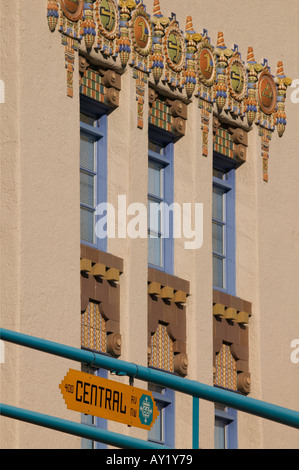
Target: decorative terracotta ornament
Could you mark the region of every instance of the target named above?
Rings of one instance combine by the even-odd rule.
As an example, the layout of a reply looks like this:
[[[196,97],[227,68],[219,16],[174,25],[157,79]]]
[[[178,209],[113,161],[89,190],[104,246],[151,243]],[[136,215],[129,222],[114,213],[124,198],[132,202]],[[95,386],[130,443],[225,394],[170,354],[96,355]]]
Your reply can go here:
[[[106,56],[112,56],[117,54],[118,47],[117,40],[117,36],[119,32],[119,18],[118,7],[115,0],[96,0],[93,7],[95,14],[95,20],[97,24],[97,33],[96,48],[100,50]]]
[[[263,180],[268,183],[268,171],[269,151],[270,143],[272,136],[272,131],[266,128],[260,126],[259,130],[259,134],[261,137],[261,150],[262,162]]]
[[[174,14],[172,14],[169,25],[165,30],[165,34],[162,41],[163,47],[163,52],[165,59],[165,64],[163,77],[162,79],[172,88],[183,89],[185,80],[184,73],[186,69],[186,48],[185,39]]]
[[[165,33],[164,50],[166,57],[167,62],[169,67],[174,71],[179,72],[183,69],[185,56],[185,51],[184,38],[182,33],[178,27],[178,23],[174,17],[170,24]]]
[[[274,80],[269,71],[265,70],[261,73],[259,78],[258,85],[258,99],[260,108],[265,115],[271,115],[274,111],[276,107],[277,96],[277,92],[276,87]]]
[[[137,112],[137,126],[139,129],[143,129],[143,118],[144,100],[147,82],[151,64],[150,59],[153,43],[153,29],[150,17],[146,12],[145,6],[140,2],[131,15],[130,27],[130,31],[133,48],[131,66],[133,66],[133,76],[136,80],[136,90]]]
[[[232,51],[226,48],[224,40],[223,33],[219,31],[216,50],[216,54],[218,58],[217,65],[217,83],[215,87],[216,93],[216,104],[219,112],[221,112],[224,107],[226,103],[227,97],[226,74],[226,68],[228,64],[228,57],[232,56]]]
[[[81,25],[82,29],[82,36],[84,37],[85,43],[87,49],[91,49],[93,46],[95,41],[96,31],[96,24],[93,18],[93,4],[90,0],[89,2],[85,2],[85,7],[83,20]]]
[[[164,59],[162,51],[162,39],[164,36],[164,31],[165,27],[169,24],[169,19],[165,17],[161,14],[159,0],[154,0],[154,5],[152,22],[154,27],[153,52],[151,59],[151,69],[155,82],[158,83],[163,73],[164,65]]]
[[[61,6],[64,14],[70,21],[75,22],[82,18],[83,14],[84,0],[61,0]]]
[[[217,78],[217,58],[213,48],[210,43],[210,39],[207,35],[207,31],[205,31],[204,36],[198,47],[197,56],[197,64],[198,86],[198,91],[197,95],[199,99],[198,104],[201,109],[201,119],[202,141],[202,155],[206,157],[208,156],[208,148],[209,128],[210,116],[212,112],[212,107],[215,100],[214,96],[215,94],[214,86]]]
[[[59,15],[59,6],[56,0],[48,0],[48,4],[47,8],[48,12],[47,15],[48,25],[51,32],[54,32],[58,21]]]
[[[149,15],[146,12],[144,5],[141,2],[134,11],[132,15],[131,23],[130,25],[132,37],[132,42],[134,47],[134,51],[140,56],[147,57],[151,51],[153,42],[153,30]],[[146,66],[146,64],[143,65]]]
[[[277,75],[275,80],[277,87],[277,91],[278,95],[277,100],[277,110],[275,114],[276,120],[276,124],[277,130],[279,137],[283,137],[282,136],[285,130],[286,124],[285,103],[286,93],[287,87],[291,85],[292,80],[284,75],[283,64],[280,60],[277,65]]]
[[[257,112],[256,86],[257,81],[259,72],[262,70],[262,66],[256,62],[254,57],[253,48],[249,46],[247,57],[247,65],[248,87],[248,95],[245,100],[247,121],[250,126],[252,125],[256,118]]]
[[[198,73],[200,81],[205,87],[209,87],[213,86],[216,80],[217,75],[216,66],[216,55],[212,46],[211,46],[209,38],[205,36],[202,41],[198,48]]]
[[[126,66],[130,56],[131,50],[131,43],[129,35],[129,21],[131,17],[131,11],[136,7],[136,3],[131,0],[126,1],[122,0],[120,2],[120,37],[118,41],[118,51],[120,58],[121,64],[124,68]]]
[[[197,45],[203,37],[194,31],[193,27],[192,18],[191,16],[188,16],[186,22],[186,51],[187,67],[184,73],[185,84],[185,88],[187,96],[190,100],[194,92],[196,85],[197,79],[196,81],[195,58],[195,54],[197,50]]]
[[[256,63],[252,48],[248,49],[246,68],[235,44],[234,51],[226,47],[222,31],[218,33],[216,49],[211,45],[205,29],[202,35],[196,33],[193,28],[192,16],[187,16],[185,34],[180,29],[174,13],[168,18],[162,15],[159,0],[153,1],[153,16],[148,15],[143,0],[47,0],[47,20],[50,31],[54,32],[57,26],[65,49],[65,66],[67,70],[67,96],[73,96],[73,75],[76,53],[84,41],[87,51],[95,50],[101,63],[108,58],[113,58],[116,66],[125,68],[131,59],[130,65],[133,69],[133,76],[136,80],[136,98],[138,106],[138,127],[143,129],[143,110],[148,78],[151,75],[156,85],[168,86],[171,92],[184,92],[187,99],[191,100],[195,92],[199,99],[198,104],[201,109],[201,121],[203,148],[202,152],[206,157],[208,153],[208,144],[209,120],[215,103],[219,115],[223,111],[228,112],[234,118],[246,118],[250,127],[255,122],[262,130],[263,142],[264,168],[267,168],[265,156],[268,152],[270,137],[276,126],[279,137],[283,135],[286,126],[285,101],[287,88],[292,82],[284,74],[282,61],[278,63],[277,75],[274,79],[265,60],[263,65]],[[176,123],[177,133],[184,135],[185,123],[178,119]],[[110,100],[115,107],[118,100],[117,93],[112,90]],[[265,169],[263,178],[267,180],[267,173]]]
[[[228,94],[227,108],[232,115],[242,117],[245,115],[245,104],[244,100],[247,96],[247,72],[244,64],[240,57],[239,51],[235,50],[232,55],[228,62],[228,65],[226,70],[227,74]]]
[[[78,50],[78,42],[74,38],[64,35],[62,35],[62,43],[65,47],[65,67],[67,71],[67,96],[71,97],[72,99],[73,95],[73,78],[75,59],[75,54]]]
[[[259,127],[259,133],[261,137],[261,150],[263,166],[263,179],[266,183],[268,180],[268,165],[270,141],[275,128],[276,121],[277,99],[277,88],[273,76],[271,75],[267,60],[264,59],[262,66],[262,70],[259,76],[257,87],[257,97],[258,109],[256,123]]]

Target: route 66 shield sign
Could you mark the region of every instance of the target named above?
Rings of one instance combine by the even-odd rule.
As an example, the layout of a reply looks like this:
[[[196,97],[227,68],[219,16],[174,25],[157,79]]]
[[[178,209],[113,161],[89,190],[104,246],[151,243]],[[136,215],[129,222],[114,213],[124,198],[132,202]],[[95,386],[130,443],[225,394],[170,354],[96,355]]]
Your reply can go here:
[[[145,395],[143,394],[140,399],[139,404],[139,416],[141,423],[145,425],[150,426],[153,419],[153,414],[154,404],[150,396],[149,395]]]

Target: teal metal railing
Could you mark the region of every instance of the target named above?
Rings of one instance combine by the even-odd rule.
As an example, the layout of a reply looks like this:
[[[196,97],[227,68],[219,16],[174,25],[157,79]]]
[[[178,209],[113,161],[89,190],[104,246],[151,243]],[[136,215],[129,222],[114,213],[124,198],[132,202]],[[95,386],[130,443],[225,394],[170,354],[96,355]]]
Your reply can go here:
[[[199,432],[199,398],[212,402],[222,404],[253,415],[299,429],[299,412],[229,391],[207,385],[158,370],[145,367],[107,356],[50,341],[0,328],[0,338],[5,341],[89,365],[106,369],[112,372],[170,388],[193,397],[193,448],[198,448]],[[139,448],[160,448],[146,441],[138,440],[120,435],[111,436],[106,430],[98,435],[99,441],[127,448],[131,442],[134,449],[138,444]],[[13,409],[7,405],[0,405],[0,413],[7,416],[29,421],[31,415],[37,418],[37,414],[26,410]],[[48,416],[43,422],[40,414],[37,424],[51,427]],[[78,435],[78,426],[81,426],[82,434],[88,426],[75,423],[77,428],[74,434]],[[66,422],[65,432],[72,433],[70,423]],[[98,440],[94,436],[92,440]],[[108,442],[111,438],[114,442]],[[121,438],[126,438],[124,442]]]

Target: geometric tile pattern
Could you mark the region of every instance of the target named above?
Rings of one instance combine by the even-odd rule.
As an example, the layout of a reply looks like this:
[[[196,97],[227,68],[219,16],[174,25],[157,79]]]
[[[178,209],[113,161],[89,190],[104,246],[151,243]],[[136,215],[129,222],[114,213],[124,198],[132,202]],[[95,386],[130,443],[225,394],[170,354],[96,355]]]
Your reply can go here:
[[[215,379],[214,384],[218,386],[232,390],[237,390],[237,376],[236,361],[231,353],[230,346],[226,344],[222,344],[221,350],[216,357],[216,364]]]
[[[106,352],[106,334],[105,321],[100,312],[99,305],[90,301],[86,310],[81,316],[81,347],[87,348],[99,352]]]
[[[149,365],[153,367],[172,372],[174,371],[174,353],[173,342],[169,336],[167,332],[167,328],[165,325],[159,324],[156,333],[152,336],[151,343],[151,349],[152,353]]]
[[[82,79],[80,93],[99,102],[104,103],[105,95],[105,86],[101,82],[102,80],[99,74],[95,72],[90,70],[86,70]]]
[[[157,99],[153,104],[150,113],[149,119],[149,123],[167,131],[170,132],[172,131],[172,122],[173,118],[169,111],[169,107],[167,106],[165,102],[162,101]]]
[[[214,151],[215,151],[224,155],[230,158],[233,158],[234,154],[233,148],[234,144],[231,138],[229,131],[225,129],[221,128],[220,127],[214,137]]]

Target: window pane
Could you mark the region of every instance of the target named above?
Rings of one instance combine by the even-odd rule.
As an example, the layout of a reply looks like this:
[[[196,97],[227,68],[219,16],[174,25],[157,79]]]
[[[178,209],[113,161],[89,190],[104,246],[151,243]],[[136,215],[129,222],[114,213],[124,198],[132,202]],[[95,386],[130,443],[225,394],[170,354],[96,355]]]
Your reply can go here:
[[[165,388],[159,385],[157,385],[152,383],[148,383],[148,390],[151,391],[162,394],[164,394],[165,390]]]
[[[213,251],[224,255],[224,226],[215,222],[213,222],[212,230],[213,244]]]
[[[155,234],[154,233],[150,233],[148,237],[148,262],[151,264],[158,266],[162,266],[162,239]]]
[[[213,255],[213,282],[214,286],[222,288],[224,288],[224,259],[220,258],[215,255]]]
[[[81,414],[81,423],[86,425],[93,426],[94,426],[94,417],[90,415]],[[81,448],[84,449],[94,449],[94,441],[90,440],[91,439],[82,438],[81,441]]]
[[[218,220],[220,221],[224,221],[223,213],[224,209],[224,192],[223,190],[219,188],[214,186],[213,189],[213,218]]]
[[[81,132],[80,139],[80,166],[90,171],[95,171],[95,142],[93,138]]]
[[[94,181],[95,177],[92,175],[90,175],[81,171],[80,174],[80,202],[87,205],[94,206],[95,200]]]
[[[148,436],[149,440],[152,440],[157,441],[162,443],[163,441],[163,409],[162,404],[158,403],[157,402],[157,406],[159,411],[159,415],[153,425],[150,431]]]
[[[155,143],[151,141],[149,141],[149,150],[153,151],[154,152],[159,154],[163,154],[163,149],[162,145]]]
[[[213,176],[220,179],[224,180],[226,179],[226,175],[227,175],[225,171],[220,170],[213,168]]]
[[[226,423],[222,420],[221,419],[216,417],[215,420],[214,436],[215,440],[215,448],[218,449],[225,449],[225,429]]]
[[[157,202],[150,198],[148,200],[148,227],[151,232],[160,233],[161,233],[162,219],[162,212],[163,211],[159,210],[160,203]]]
[[[159,164],[152,161],[149,161],[148,174],[148,192],[153,195],[157,197],[161,197],[162,193],[162,168]]]
[[[94,126],[95,123],[95,119],[92,117],[86,114],[82,113],[80,113],[80,121],[92,126]]]
[[[87,242],[94,243],[94,211],[81,207],[80,210],[80,221],[81,235],[81,239]]]

